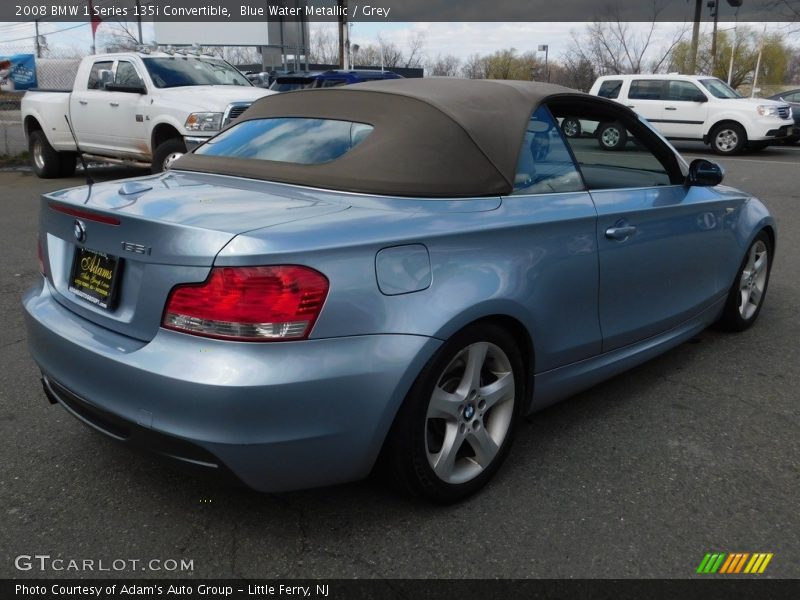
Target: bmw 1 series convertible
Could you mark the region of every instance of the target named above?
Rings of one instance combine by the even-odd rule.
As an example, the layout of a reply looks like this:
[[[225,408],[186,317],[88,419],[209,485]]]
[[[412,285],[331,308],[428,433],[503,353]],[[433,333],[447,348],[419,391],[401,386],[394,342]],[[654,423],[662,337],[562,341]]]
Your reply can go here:
[[[138,445],[199,469],[229,475],[260,491],[283,491],[347,482],[367,476],[378,462],[403,488],[436,502],[454,502],[477,491],[492,478],[508,453],[520,418],[667,351],[712,325],[740,332],[755,323],[764,302],[776,241],[775,222],[763,203],[748,194],[722,185],[723,169],[701,158],[689,165],[648,123],[618,103],[553,85],[527,82],[407,79],[274,95],[256,102],[240,119],[160,175],[69,189],[42,196],[38,245],[41,278],[23,299],[30,352],[41,370],[45,396],[91,427],[126,444]],[[566,138],[557,123],[567,117],[625,128],[630,143],[615,152],[604,152],[590,139]]]

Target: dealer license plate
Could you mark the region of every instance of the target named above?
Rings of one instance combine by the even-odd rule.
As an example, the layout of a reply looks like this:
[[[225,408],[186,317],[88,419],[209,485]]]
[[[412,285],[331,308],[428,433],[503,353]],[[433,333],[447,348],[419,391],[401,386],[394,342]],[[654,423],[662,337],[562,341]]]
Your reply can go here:
[[[112,310],[115,306],[119,282],[119,277],[121,262],[118,257],[79,247],[75,251],[69,283],[69,290],[83,299],[105,310]]]

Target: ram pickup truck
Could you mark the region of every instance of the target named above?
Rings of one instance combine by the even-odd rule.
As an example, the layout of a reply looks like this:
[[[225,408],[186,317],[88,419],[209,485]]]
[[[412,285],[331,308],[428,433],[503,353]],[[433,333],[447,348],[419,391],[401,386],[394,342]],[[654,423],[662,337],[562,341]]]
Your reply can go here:
[[[41,178],[66,177],[75,171],[77,149],[70,128],[71,123],[81,152],[92,158],[105,161],[149,164],[154,172],[160,172],[183,153],[208,139],[240,115],[256,100],[274,92],[253,86],[242,73],[223,60],[204,56],[161,53],[117,53],[85,57],[79,67],[72,91],[34,90],[26,93],[22,101],[22,117],[33,170]]]

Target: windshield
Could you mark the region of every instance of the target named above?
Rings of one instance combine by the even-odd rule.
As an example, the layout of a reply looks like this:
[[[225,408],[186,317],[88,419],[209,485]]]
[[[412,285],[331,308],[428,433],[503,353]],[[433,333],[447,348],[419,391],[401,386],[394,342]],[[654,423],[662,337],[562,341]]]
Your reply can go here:
[[[701,79],[700,82],[709,92],[717,98],[726,99],[739,98],[743,97],[739,93],[725,83],[718,79],[714,78],[712,79]]]
[[[176,56],[161,58],[145,58],[144,63],[155,86],[159,88],[166,88],[207,85],[225,85],[248,86],[252,85],[243,74],[223,60],[197,57]]]

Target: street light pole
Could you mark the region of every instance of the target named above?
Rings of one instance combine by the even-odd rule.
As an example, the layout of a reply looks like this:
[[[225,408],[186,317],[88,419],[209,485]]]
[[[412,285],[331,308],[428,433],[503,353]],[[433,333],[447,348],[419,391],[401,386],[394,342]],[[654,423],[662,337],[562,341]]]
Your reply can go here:
[[[550,81],[549,64],[548,59],[549,49],[549,45],[543,44],[538,46],[538,52],[545,52],[545,65],[546,81],[548,82]]]

